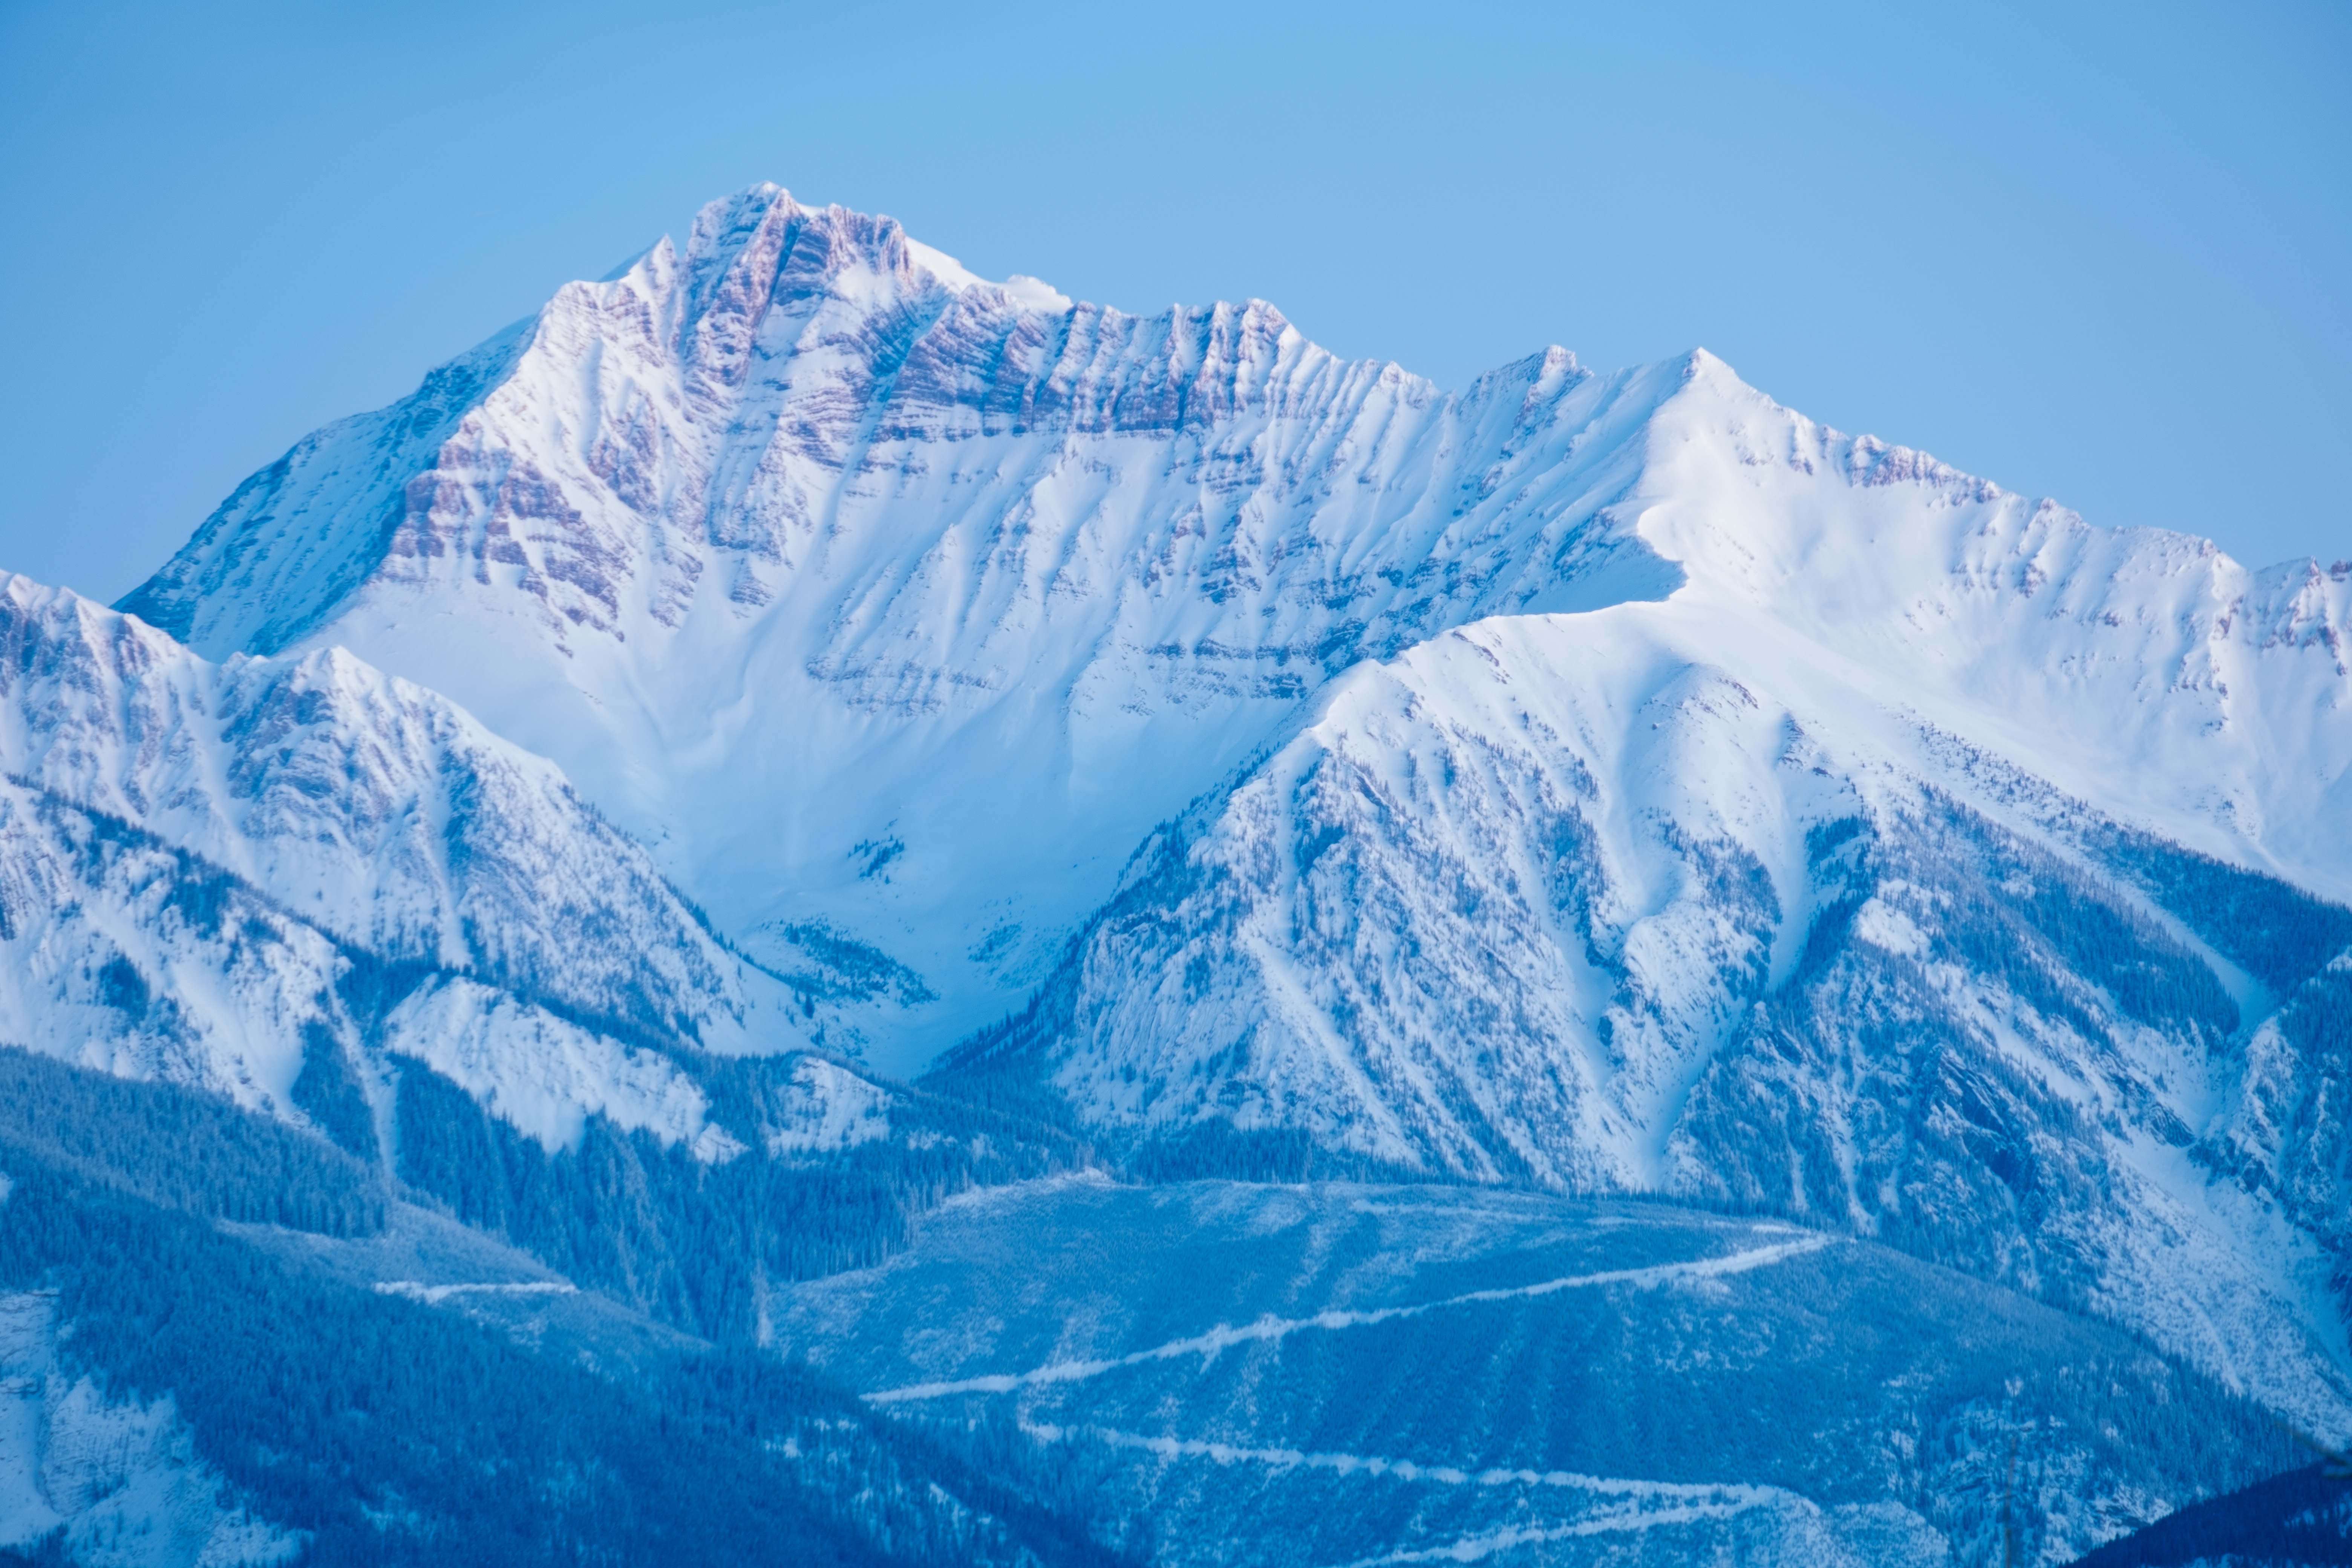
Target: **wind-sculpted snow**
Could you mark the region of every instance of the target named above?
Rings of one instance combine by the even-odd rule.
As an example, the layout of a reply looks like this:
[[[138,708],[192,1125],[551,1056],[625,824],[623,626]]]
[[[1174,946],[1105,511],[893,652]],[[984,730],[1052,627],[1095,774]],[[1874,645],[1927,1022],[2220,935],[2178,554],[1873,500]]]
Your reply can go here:
[[[1999,1559],[2005,1515],[2017,1522],[2016,1562],[2056,1564],[2291,1451],[2267,1419],[2126,1335],[1862,1241],[1660,1206],[1439,1188],[1198,1184],[1140,1189],[1068,1180],[967,1196],[924,1218],[908,1251],[880,1268],[792,1287],[777,1306],[777,1347],[869,1391],[868,1399],[916,1424],[1020,1433],[1084,1467],[1099,1535],[1157,1564],[1511,1560],[1598,1563],[1638,1531],[1644,1561],[1750,1561],[1870,1564]]]

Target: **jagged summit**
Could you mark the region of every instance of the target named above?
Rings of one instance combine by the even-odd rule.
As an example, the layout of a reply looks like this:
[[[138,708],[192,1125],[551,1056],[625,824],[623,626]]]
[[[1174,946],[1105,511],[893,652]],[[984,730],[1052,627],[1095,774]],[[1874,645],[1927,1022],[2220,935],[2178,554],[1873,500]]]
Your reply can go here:
[[[709,205],[698,216],[682,255],[666,239],[610,281],[567,285],[537,317],[435,373],[411,399],[321,430],[238,490],[168,566],[121,605],[209,652],[272,651],[300,640],[358,594],[468,561],[482,584],[501,565],[564,623],[610,635],[622,631],[631,596],[662,618],[712,549],[730,558],[729,592],[755,603],[773,589],[767,580],[877,444],[1024,433],[1161,433],[1208,426],[1240,411],[1293,412],[1327,402],[1350,381],[1393,382],[1424,401],[1435,393],[1391,366],[1344,365],[1302,338],[1264,300],[1138,316],[1070,300],[1034,279],[985,283],[883,216],[799,206],[781,188],[764,184]],[[509,442],[519,423],[560,418],[585,394],[578,474],[551,473]],[[362,495],[350,489],[415,468],[452,481]],[[625,580],[646,555],[673,568],[647,584]],[[614,508],[626,509],[649,528],[596,527]],[[793,374],[753,374],[783,361]]]
[[[1830,430],[1771,403],[1708,352],[1601,376],[1555,347],[1448,393],[1393,365],[1332,357],[1260,300],[1133,317],[1025,283],[989,284],[880,218],[756,187],[706,206],[681,252],[664,241],[608,282],[568,284],[534,320],[435,373],[411,399],[323,429],[243,486],[125,606],[215,658],[335,646],[457,697],[501,732],[553,759],[753,952],[789,965],[813,942],[849,936],[922,978],[855,1028],[901,1068],[1018,1006],[1150,828],[1295,729],[1335,675],[1490,616],[1570,613],[1660,598],[1718,606],[1844,664],[1878,703],[1952,702],[1972,737],[2207,848],[2352,889],[2352,865],[2305,824],[2321,769],[2265,772],[2254,747],[2305,744],[2305,688],[2243,669],[2242,627],[2307,614],[2323,643],[2345,613],[2325,592],[2254,580],[2200,541],[2098,530],[1904,448]],[[2179,757],[2232,755],[2221,775]]]

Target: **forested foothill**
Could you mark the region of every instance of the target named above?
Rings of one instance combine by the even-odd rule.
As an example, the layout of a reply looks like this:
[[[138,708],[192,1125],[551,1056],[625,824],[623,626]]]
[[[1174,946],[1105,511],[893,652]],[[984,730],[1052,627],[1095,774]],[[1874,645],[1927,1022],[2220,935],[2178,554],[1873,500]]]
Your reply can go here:
[[[173,1400],[207,1460],[255,1513],[300,1535],[306,1562],[530,1564],[606,1562],[1110,1563],[1048,1505],[1061,1488],[1043,1450],[1008,1450],[984,1473],[941,1442],[874,1415],[855,1398],[772,1356],[716,1347],[676,1356],[655,1375],[620,1383],[538,1354],[464,1315],[320,1277],[216,1227],[215,1218],[261,1220],[345,1237],[379,1226],[396,1192],[323,1142],[198,1095],[114,1079],[11,1050],[0,1053],[1,1289],[57,1291],[62,1357],[114,1400]],[[32,1548],[32,1561],[66,1561],[63,1537]]]

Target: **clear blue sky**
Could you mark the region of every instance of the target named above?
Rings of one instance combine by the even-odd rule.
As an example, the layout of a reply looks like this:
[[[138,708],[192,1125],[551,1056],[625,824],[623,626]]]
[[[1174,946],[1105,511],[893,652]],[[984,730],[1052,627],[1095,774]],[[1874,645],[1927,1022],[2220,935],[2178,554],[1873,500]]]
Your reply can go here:
[[[985,275],[1022,271],[1128,310],[1260,295],[1340,353],[1391,358],[1449,384],[1555,341],[1605,368],[1707,345],[1776,398],[1844,429],[1871,431],[2110,523],[2161,524],[2211,535],[2243,560],[2351,556],[2352,5],[1576,5],[879,4],[141,4],[0,0],[0,564],[110,599],[158,564],[237,481],[319,423],[404,395],[425,369],[683,225],[701,200],[765,177],[803,196],[886,212]]]

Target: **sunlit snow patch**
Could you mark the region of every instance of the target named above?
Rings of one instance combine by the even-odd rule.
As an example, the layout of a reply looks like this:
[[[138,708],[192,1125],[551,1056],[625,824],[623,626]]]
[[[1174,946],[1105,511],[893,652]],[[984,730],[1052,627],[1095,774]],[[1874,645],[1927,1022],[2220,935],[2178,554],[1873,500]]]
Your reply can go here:
[[[803,1057],[795,1066],[791,1085],[772,1111],[776,1122],[765,1140],[770,1152],[778,1154],[843,1148],[887,1136],[887,1093],[878,1086],[836,1064],[817,1057]]]
[[[601,1114],[624,1131],[650,1130],[666,1143],[683,1142],[703,1161],[720,1164],[744,1152],[742,1144],[707,1119],[709,1104],[701,1090],[673,1064],[651,1052],[631,1048],[475,983],[452,979],[437,983],[405,1000],[386,1020],[388,1050],[423,1061],[551,1152],[579,1145],[588,1117]]]

